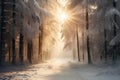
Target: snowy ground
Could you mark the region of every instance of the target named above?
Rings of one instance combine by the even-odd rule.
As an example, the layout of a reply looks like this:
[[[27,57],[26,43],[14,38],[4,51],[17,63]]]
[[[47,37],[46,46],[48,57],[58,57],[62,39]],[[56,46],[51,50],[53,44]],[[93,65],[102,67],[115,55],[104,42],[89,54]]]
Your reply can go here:
[[[100,66],[96,65],[82,65],[79,63],[72,62],[68,61],[64,62],[66,61],[60,61],[52,62],[54,61],[50,61],[45,63],[34,65],[26,65],[22,66],[24,65],[18,66],[9,66],[2,68],[4,67],[0,67],[0,80],[120,80],[120,68],[117,64],[117,66],[104,65]]]

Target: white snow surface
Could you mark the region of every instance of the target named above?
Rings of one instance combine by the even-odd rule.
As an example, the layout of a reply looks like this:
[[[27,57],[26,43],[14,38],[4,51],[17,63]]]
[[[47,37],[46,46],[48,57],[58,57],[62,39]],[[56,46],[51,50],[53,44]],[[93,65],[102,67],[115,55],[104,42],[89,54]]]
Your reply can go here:
[[[0,67],[0,80],[30,80],[120,80],[120,66],[118,65],[108,65],[104,64],[98,65],[85,65],[84,63],[84,65],[80,63],[74,61],[66,60],[62,60],[58,59],[60,60],[52,60],[46,61],[46,62],[41,64],[31,65],[17,66],[19,67],[14,66],[4,67],[5,68]]]

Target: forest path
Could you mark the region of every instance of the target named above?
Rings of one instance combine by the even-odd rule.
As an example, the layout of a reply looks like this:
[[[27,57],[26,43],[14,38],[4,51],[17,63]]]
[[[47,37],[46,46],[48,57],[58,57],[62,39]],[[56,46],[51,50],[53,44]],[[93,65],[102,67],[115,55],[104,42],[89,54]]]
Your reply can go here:
[[[0,80],[120,80],[120,67],[113,67],[107,66],[107,67],[91,65],[82,65],[78,63],[73,63],[68,61],[69,62],[58,62],[54,63],[52,62],[48,62],[41,64],[31,65],[27,65],[21,66],[23,65],[17,66],[11,66],[3,67],[5,68],[0,67]]]

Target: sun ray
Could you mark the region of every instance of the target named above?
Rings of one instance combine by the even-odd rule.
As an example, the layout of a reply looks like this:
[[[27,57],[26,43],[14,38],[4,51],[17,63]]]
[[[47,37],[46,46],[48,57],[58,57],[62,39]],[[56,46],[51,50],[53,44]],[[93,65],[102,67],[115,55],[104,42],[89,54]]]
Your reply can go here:
[[[83,28],[82,27],[84,23],[85,25],[85,6],[81,5],[78,5],[80,4],[73,6],[75,7],[71,7],[72,5],[72,4],[71,0],[48,0],[48,2],[46,3],[48,3],[45,7],[50,14],[51,14],[49,18],[47,18],[48,22],[47,24],[48,26],[46,27],[50,27],[51,30],[48,31],[50,31],[47,36],[51,36],[51,37],[56,39],[55,44],[55,45],[50,44],[53,46],[52,48],[57,47],[59,48],[55,48],[56,51],[53,50],[53,53],[51,49],[51,52],[50,52],[53,56],[54,54],[56,55],[60,54],[61,55],[63,53],[61,48],[63,48],[68,41],[69,43],[69,39],[70,41],[73,36],[73,39],[76,32],[76,29],[75,29],[79,24],[79,27]],[[93,9],[94,9],[98,8],[97,7],[93,5],[94,6],[89,7]],[[50,43],[51,43],[52,39],[48,40],[49,42]],[[61,37],[61,36],[65,38],[64,39],[62,38]],[[61,33],[63,34],[58,34]],[[72,35],[71,33],[72,31]],[[49,47],[51,47],[50,45]]]

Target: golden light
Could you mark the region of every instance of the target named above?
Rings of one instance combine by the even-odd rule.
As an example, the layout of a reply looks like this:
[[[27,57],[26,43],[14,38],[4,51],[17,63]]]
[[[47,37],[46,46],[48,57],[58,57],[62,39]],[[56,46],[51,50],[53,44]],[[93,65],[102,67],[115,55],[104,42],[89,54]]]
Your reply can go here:
[[[66,20],[68,16],[64,13],[61,14],[61,19],[62,21]]]
[[[64,11],[64,9],[68,2],[68,0],[57,0],[58,2],[61,6],[61,8],[60,6],[58,10],[57,17],[58,19],[56,20],[60,20],[58,21],[62,23],[62,24],[67,21],[69,17],[67,12]]]
[[[59,4],[63,7],[65,7],[67,5],[68,1],[66,0],[57,0]]]
[[[69,15],[65,12],[61,10],[59,10],[57,14],[58,14],[57,17],[60,23],[64,23],[65,22],[69,19]]]

